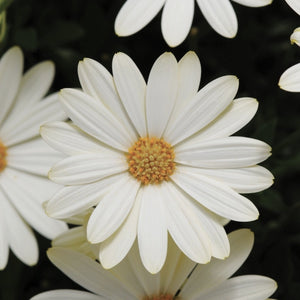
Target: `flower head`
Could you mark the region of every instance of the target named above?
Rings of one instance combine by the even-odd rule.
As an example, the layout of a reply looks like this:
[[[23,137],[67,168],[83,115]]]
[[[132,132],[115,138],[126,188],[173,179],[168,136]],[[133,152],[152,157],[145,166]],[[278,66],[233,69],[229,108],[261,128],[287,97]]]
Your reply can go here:
[[[182,43],[187,36],[191,28],[194,12],[194,0],[127,0],[120,10],[115,22],[115,31],[118,36],[126,36],[131,35],[137,32],[147,25],[158,13],[163,8],[161,27],[164,38],[170,47],[175,47]],[[232,38],[236,35],[238,26],[236,14],[229,0],[197,0],[198,6],[211,27],[221,35],[228,38]],[[246,6],[255,7],[267,6],[273,0],[233,0],[233,1]]]
[[[45,213],[41,204],[56,192],[58,186],[47,179],[47,172],[53,163],[62,158],[61,154],[51,149],[39,136],[40,125],[45,121],[61,120],[65,119],[65,114],[61,109],[56,93],[43,99],[49,88],[54,76],[54,67],[52,62],[43,62],[33,67],[23,75],[23,55],[19,47],[12,47],[2,57],[0,63],[0,91],[1,99],[0,122],[0,270],[6,267],[10,247],[18,258],[28,265],[36,264],[38,257],[38,251],[37,242],[29,225],[45,237],[52,239],[67,228],[63,222],[51,219]]]
[[[60,122],[50,123],[42,127],[41,134],[47,143],[70,156],[53,166],[49,174],[51,180],[67,186],[48,201],[46,208],[48,215],[62,219],[81,213],[88,208],[95,207],[87,222],[87,238],[92,243],[100,243],[100,261],[105,268],[111,268],[120,262],[126,255],[137,237],[142,260],[149,272],[156,273],[163,266],[167,252],[168,232],[186,256],[199,263],[207,263],[212,257],[224,258],[229,255],[228,239],[222,224],[222,218],[239,221],[251,221],[257,219],[259,213],[253,203],[239,193],[248,193],[260,191],[270,186],[274,180],[272,174],[264,168],[256,165],[270,155],[270,146],[258,140],[230,135],[248,123],[257,110],[257,100],[250,98],[234,99],[238,88],[238,79],[233,76],[224,76],[208,84],[198,92],[200,77],[200,62],[195,53],[189,52],[178,63],[172,54],[166,53],[159,57],[152,68],[147,85],[133,61],[123,53],[116,54],[113,61],[113,77],[99,63],[87,58],[78,65],[79,77],[83,90],[71,89],[62,90],[60,99],[65,111],[74,124]]]
[[[124,260],[117,266],[108,272],[96,261],[74,250],[61,247],[53,248],[48,251],[48,256],[53,264],[73,280],[90,292],[71,290],[59,290],[49,291],[35,296],[30,300],[71,299],[104,299],[129,300],[133,299],[142,300],[188,300],[199,299],[203,300],[220,299],[236,300],[240,299],[255,300],[265,300],[274,293],[277,287],[276,282],[268,277],[256,275],[244,275],[230,278],[239,268],[249,255],[253,244],[253,235],[250,230],[242,229],[229,234],[231,253],[227,259],[223,260],[213,259],[209,264],[196,266],[194,262],[185,257],[171,241],[166,263],[160,273],[154,275],[150,274],[145,270],[139,257],[136,244]]]

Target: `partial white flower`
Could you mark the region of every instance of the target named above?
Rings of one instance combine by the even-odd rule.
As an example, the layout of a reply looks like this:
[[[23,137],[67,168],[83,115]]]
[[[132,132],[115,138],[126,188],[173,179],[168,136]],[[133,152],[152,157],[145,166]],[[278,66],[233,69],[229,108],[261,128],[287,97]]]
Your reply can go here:
[[[298,46],[300,46],[300,27],[296,28],[290,37],[290,40],[293,45],[294,43]]]
[[[122,7],[115,20],[115,31],[118,36],[128,36],[137,32],[147,25],[159,12],[163,8],[161,25],[163,36],[168,45],[172,47],[176,47],[184,41],[190,31],[193,19],[195,0],[127,0]],[[213,29],[221,35],[228,38],[232,38],[236,35],[238,27],[237,17],[229,0],[197,0],[198,6],[206,19]],[[269,5],[273,0],[233,0],[234,2],[251,7],[259,7]]]
[[[300,92],[300,63],[299,63],[295,65],[294,65],[286,70],[281,76],[278,83],[281,89],[292,92]],[[300,46],[300,28],[296,28],[292,34],[290,38],[292,44],[296,43],[296,45]]]
[[[38,261],[38,245],[30,226],[47,238],[52,239],[67,228],[63,222],[54,220],[47,216],[42,207],[42,203],[47,200],[57,191],[58,186],[47,179],[47,173],[53,163],[62,158],[62,154],[53,150],[39,137],[39,129],[41,124],[46,121],[63,120],[67,117],[61,108],[56,94],[51,95],[42,100],[51,85],[54,74],[54,66],[52,62],[48,61],[40,63],[30,69],[23,76],[23,55],[19,47],[12,47],[2,57],[0,63],[0,91],[1,99],[0,122],[0,269],[4,269],[8,262],[9,247],[19,259],[26,264],[33,265]]]
[[[41,134],[49,145],[70,156],[53,166],[49,174],[51,180],[66,186],[47,203],[46,209],[49,216],[62,219],[81,213],[92,206],[96,207],[88,220],[87,231],[88,240],[92,243],[101,243],[100,252],[101,263],[106,268],[111,268],[123,260],[137,236],[142,262],[150,272],[157,273],[164,263],[167,252],[167,240],[168,232],[182,251],[195,262],[207,263],[212,257],[224,258],[229,255],[229,244],[220,217],[243,222],[258,219],[258,212],[253,203],[238,193],[251,193],[267,189],[273,183],[273,176],[267,169],[256,165],[270,156],[270,146],[258,140],[230,135],[236,132],[251,120],[259,106],[254,98],[244,98],[233,100],[238,90],[238,79],[233,76],[225,76],[212,81],[198,92],[201,68],[199,60],[195,53],[189,51],[178,64],[172,53],[166,53],[159,57],[153,66],[147,84],[134,62],[124,53],[117,53],[113,60],[113,78],[102,65],[91,59],[86,59],[78,64],[79,77],[83,91],[72,89],[62,89],[60,96],[62,105],[74,124],[59,122],[49,123],[41,128]]]
[[[45,292],[31,298],[31,300],[66,300],[84,299],[95,300],[105,299],[126,300],[174,300],[178,299],[193,300],[197,299],[206,300],[222,299],[239,300],[243,299],[252,300],[265,300],[274,293],[277,287],[276,282],[270,278],[258,275],[244,275],[230,278],[240,267],[249,255],[253,245],[253,235],[249,229],[240,229],[229,234],[231,253],[227,259],[223,260],[214,259],[207,265],[197,265],[185,256],[181,252],[171,241],[166,262],[160,273],[153,275],[147,272],[144,268],[138,254],[138,250],[135,244],[125,259],[108,273],[99,263],[83,254],[68,248],[59,247],[48,250],[48,256],[52,263],[74,281],[91,292],[72,290],[56,290]]]
[[[300,15],[300,1],[298,0],[285,0],[287,3],[296,13]]]

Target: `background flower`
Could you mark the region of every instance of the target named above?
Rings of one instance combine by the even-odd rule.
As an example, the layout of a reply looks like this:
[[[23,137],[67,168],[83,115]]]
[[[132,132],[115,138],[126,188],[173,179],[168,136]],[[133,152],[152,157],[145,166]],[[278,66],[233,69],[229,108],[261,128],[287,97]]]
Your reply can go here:
[[[194,10],[195,0],[187,0],[183,1],[179,0],[127,0],[116,17],[115,26],[116,34],[120,36],[127,36],[135,33],[141,29],[149,23],[163,7],[162,19],[161,24],[163,36],[170,47],[175,47],[182,43],[187,36],[191,28],[194,14]],[[232,38],[236,35],[238,27],[236,15],[229,0],[197,0],[197,3],[202,13],[213,29],[223,36],[228,38]],[[270,4],[273,0],[233,0],[233,1],[246,6],[255,7],[260,7]]]
[[[49,258],[60,270],[83,287],[94,294],[76,290],[58,290],[46,292],[31,298],[31,300],[70,299],[120,299],[130,300],[135,299],[139,300],[146,299],[184,299],[188,300],[197,299],[205,300],[212,299],[225,299],[236,300],[240,299],[255,300],[264,300],[273,294],[277,287],[275,281],[267,277],[255,275],[247,275],[230,278],[247,258],[253,245],[253,235],[248,229],[242,229],[229,234],[229,239],[232,251],[229,257],[224,260],[213,259],[209,264],[197,266],[183,255],[175,245],[171,242],[166,264],[158,275],[151,275],[144,269],[139,257],[136,244],[129,253],[127,258],[111,271],[104,270],[98,262],[73,250],[64,248],[53,248],[48,251]]]
[[[0,123],[0,149],[1,153],[0,160],[1,165],[0,172],[0,269],[5,268],[8,260],[9,247],[16,256],[26,264],[31,265],[37,263],[39,254],[37,242],[29,225],[47,238],[52,239],[67,228],[63,222],[55,221],[47,216],[42,207],[42,203],[54,194],[58,187],[47,179],[47,173],[51,164],[61,158],[60,154],[49,148],[39,136],[39,126],[47,120],[65,120],[65,115],[61,110],[56,93],[42,100],[49,88],[54,76],[54,67],[52,62],[43,62],[33,67],[23,75],[23,55],[19,47],[13,47],[4,54],[0,62],[0,90],[1,100]]]

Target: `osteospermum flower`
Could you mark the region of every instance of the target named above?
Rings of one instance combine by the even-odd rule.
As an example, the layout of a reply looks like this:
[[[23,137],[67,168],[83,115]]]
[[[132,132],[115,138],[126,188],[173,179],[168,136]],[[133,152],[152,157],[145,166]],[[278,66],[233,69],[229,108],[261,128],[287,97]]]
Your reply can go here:
[[[115,25],[115,31],[118,36],[128,36],[137,32],[147,25],[158,13],[163,8],[161,26],[164,39],[171,47],[177,46],[183,42],[187,36],[191,28],[194,14],[194,10],[195,0],[127,0],[122,7],[116,18]],[[221,35],[228,38],[232,38],[236,35],[238,27],[237,18],[233,8],[229,0],[197,0],[198,5],[205,18],[213,29]],[[251,7],[260,7],[270,4],[273,0],[233,0],[234,2]]]
[[[38,249],[37,242],[29,225],[45,237],[52,239],[67,228],[63,222],[51,219],[45,213],[41,204],[50,197],[57,189],[57,185],[47,179],[47,173],[51,165],[63,156],[59,153],[52,150],[39,136],[39,128],[43,121],[62,120],[66,117],[55,94],[51,95],[45,99],[41,100],[48,90],[53,79],[55,69],[51,61],[43,62],[33,67],[22,76],[23,66],[23,55],[19,47],[13,47],[4,54],[0,62],[0,93],[1,97],[0,124],[0,270],[6,267],[10,247],[15,255],[26,264],[31,265],[36,264],[38,257]]]
[[[300,15],[300,1],[298,0],[285,0],[287,3],[296,13]]]
[[[277,287],[276,282],[268,277],[256,275],[244,275],[230,278],[243,263],[250,253],[253,243],[253,234],[248,229],[241,229],[229,234],[231,249],[231,255],[225,260],[213,259],[208,265],[198,265],[195,269],[195,264],[181,253],[175,245],[171,242],[166,263],[161,272],[155,275],[149,274],[143,267],[139,257],[137,247],[134,247],[123,261],[109,272],[103,269],[99,263],[83,254],[67,248],[53,248],[48,251],[48,256],[53,264],[73,280],[90,292],[74,290],[57,290],[45,292],[30,299],[32,300],[73,299],[83,299],[96,300],[104,299],[127,300],[191,300],[195,299],[208,300],[220,299],[227,300],[264,300],[274,293]]]
[[[292,66],[285,71],[281,76],[278,83],[280,87],[284,90],[292,92],[300,92],[300,63],[296,64],[297,65]],[[296,45],[300,46],[300,28],[296,28],[292,34],[290,38],[292,44],[296,44]]]
[[[96,207],[87,222],[87,238],[92,243],[100,243],[100,261],[105,268],[111,268],[122,260],[128,252],[137,236],[142,262],[151,273],[159,272],[164,262],[167,252],[168,232],[182,251],[195,262],[207,263],[212,256],[220,258],[228,257],[229,245],[220,217],[238,221],[249,221],[257,219],[258,211],[250,200],[238,194],[260,191],[272,185],[273,175],[264,168],[256,165],[270,156],[270,146],[258,140],[230,135],[248,123],[257,110],[257,100],[250,98],[243,98],[232,101],[238,89],[238,79],[233,76],[225,76],[212,81],[198,92],[201,71],[199,59],[194,52],[188,52],[178,64],[172,53],[166,53],[159,57],[153,66],[147,84],[134,62],[124,53],[117,53],[113,60],[113,78],[103,66],[89,58],[79,63],[78,72],[83,91],[63,88],[60,97],[62,105],[74,124],[61,122],[49,123],[42,127],[41,133],[46,142],[55,148],[70,156],[58,163],[51,169],[49,176],[53,181],[67,185],[46,204],[47,214],[55,218],[64,219],[82,212],[91,207]]]

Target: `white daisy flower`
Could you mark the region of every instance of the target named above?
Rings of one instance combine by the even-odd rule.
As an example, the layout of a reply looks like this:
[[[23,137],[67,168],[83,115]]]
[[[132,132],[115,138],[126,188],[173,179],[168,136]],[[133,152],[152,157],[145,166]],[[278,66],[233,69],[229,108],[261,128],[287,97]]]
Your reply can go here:
[[[45,121],[64,120],[65,115],[60,106],[57,95],[53,94],[42,100],[51,85],[54,74],[54,64],[49,61],[43,62],[33,67],[23,75],[23,55],[19,47],[13,47],[4,54],[0,62],[0,91],[1,99],[0,122],[0,269],[4,269],[8,261],[9,247],[24,264],[33,265],[38,261],[38,245],[30,226],[47,238],[52,239],[67,228],[65,223],[51,219],[45,214],[41,203],[47,200],[57,191],[57,185],[47,179],[47,173],[51,165],[62,158],[61,154],[51,149],[39,136],[39,127]]]
[[[159,12],[163,8],[161,25],[163,37],[170,47],[176,47],[184,41],[188,34],[191,28],[194,14],[194,10],[195,0],[127,0],[122,7],[115,20],[115,31],[118,36],[128,36],[137,32],[146,26]],[[198,5],[202,13],[212,28],[221,35],[228,38],[232,38],[236,35],[238,27],[237,18],[231,3],[229,0],[197,0]],[[233,0],[234,2],[251,7],[262,7],[270,4],[273,0]]]
[[[300,63],[297,64],[292,66],[285,71],[281,76],[278,83],[281,89],[291,92],[300,92]],[[300,28],[296,28],[292,34],[290,38],[292,44],[296,43],[296,45],[300,46]]]
[[[285,0],[287,3],[296,13],[300,15],[300,1],[298,0]]]
[[[274,178],[270,172],[256,164],[269,157],[271,148],[261,141],[243,137],[229,137],[250,121],[257,109],[257,101],[252,98],[243,98],[232,101],[238,91],[238,79],[233,76],[225,76],[212,81],[198,92],[201,71],[199,59],[195,53],[189,52],[178,63],[172,53],[166,53],[159,57],[153,66],[147,84],[134,62],[124,53],[115,54],[113,61],[113,77],[102,65],[91,59],[86,59],[79,63],[78,72],[83,91],[75,89],[62,89],[60,97],[64,110],[74,123],[54,122],[41,127],[41,133],[46,142],[56,149],[70,156],[53,166],[49,174],[50,179],[66,186],[47,203],[46,210],[49,216],[62,219],[81,213],[91,207],[96,207],[88,220],[87,237],[91,243],[100,243],[100,261],[105,268],[112,268],[125,257],[137,236],[142,261],[150,272],[157,273],[163,266],[167,252],[168,232],[182,251],[191,259],[199,263],[207,263],[211,257],[226,258],[229,253],[228,240],[219,216],[236,221],[251,221],[258,218],[258,212],[253,203],[238,193],[250,193],[264,190],[272,184]]]
[[[144,269],[139,257],[136,245],[121,263],[110,271],[105,270],[99,263],[83,254],[67,248],[53,248],[48,251],[48,256],[52,263],[74,281],[91,292],[72,290],[56,290],[45,292],[35,296],[30,300],[53,300],[77,299],[96,300],[104,299],[125,300],[192,300],[196,299],[207,300],[221,299],[226,300],[265,300],[274,293],[277,287],[276,282],[270,278],[257,275],[244,275],[230,278],[239,268],[247,258],[253,246],[253,235],[249,229],[241,229],[229,234],[229,239],[232,250],[230,256],[224,260],[213,259],[209,264],[197,266],[179,251],[177,247],[171,242],[166,263],[160,273],[153,275],[149,273]]]

